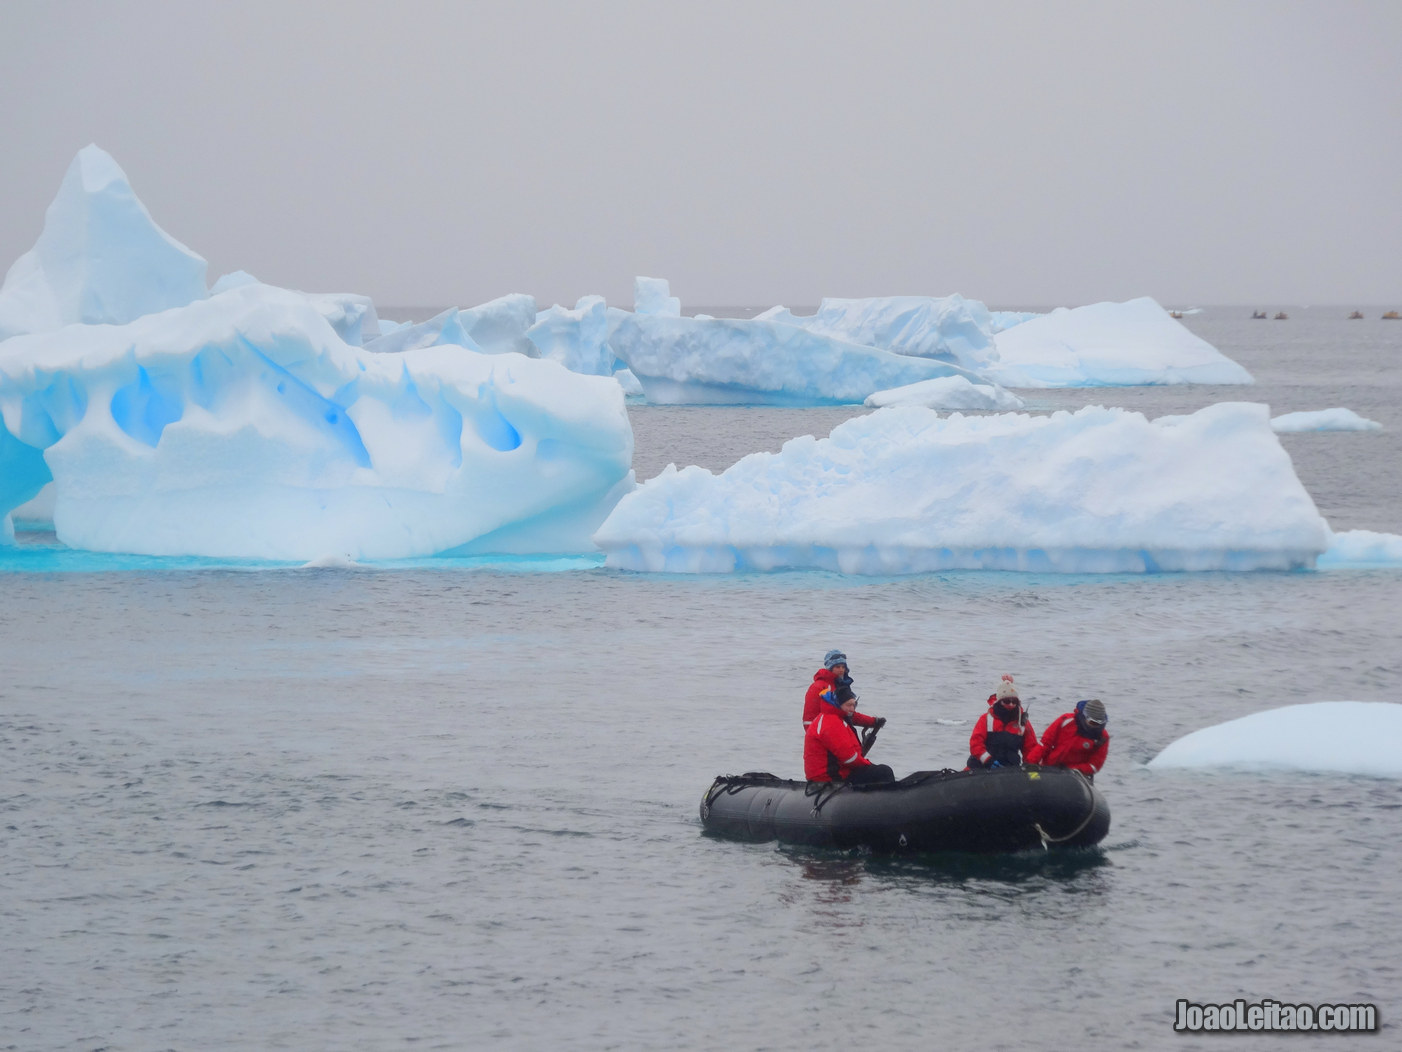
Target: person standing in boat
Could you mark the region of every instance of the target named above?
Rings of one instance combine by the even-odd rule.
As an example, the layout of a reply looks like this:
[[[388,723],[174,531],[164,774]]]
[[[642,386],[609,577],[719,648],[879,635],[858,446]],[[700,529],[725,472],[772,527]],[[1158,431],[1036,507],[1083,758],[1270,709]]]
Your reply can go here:
[[[987,713],[978,719],[970,740],[969,770],[1005,766],[1019,766],[1023,763],[1036,763],[1040,760],[1041,748],[1034,730],[1021,704],[1017,689],[1010,674],[1004,674],[993,695],[989,697]]]
[[[1094,776],[1103,766],[1108,752],[1109,736],[1106,729],[1107,715],[1105,707],[1099,699],[1089,699],[1078,702],[1073,711],[1065,714],[1051,723],[1042,737],[1040,763],[1046,766],[1059,766],[1078,771],[1092,781]]]
[[[833,648],[824,656],[824,666],[816,672],[806,694],[803,716],[803,724],[806,730],[820,712],[822,694],[842,687],[851,692],[853,683],[845,653]],[[858,727],[869,727],[875,725],[877,719],[868,715],[854,712],[849,721]]]
[[[806,778],[813,782],[846,781],[855,784],[862,784],[895,781],[894,771],[887,765],[875,765],[866,758],[858,735],[851,722],[857,706],[857,697],[848,686],[840,686],[823,693],[819,703],[819,710],[805,732],[804,764]],[[885,719],[877,719],[872,724],[878,727],[885,724]]]

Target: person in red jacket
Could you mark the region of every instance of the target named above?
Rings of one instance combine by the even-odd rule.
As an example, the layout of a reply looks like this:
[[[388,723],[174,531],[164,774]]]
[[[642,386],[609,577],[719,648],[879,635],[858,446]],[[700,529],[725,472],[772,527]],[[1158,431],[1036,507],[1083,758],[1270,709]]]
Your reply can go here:
[[[1016,687],[1010,674],[1004,674],[998,687],[988,701],[988,712],[977,720],[970,741],[969,770],[1001,766],[1019,766],[1023,763],[1036,763],[1040,761],[1041,749],[1034,730],[1021,704]]]
[[[848,687],[837,687],[822,696],[819,711],[805,732],[804,766],[806,778],[814,782],[846,781],[855,784],[895,781],[894,773],[888,765],[874,765],[863,754],[861,742],[850,721],[856,709],[857,697]]]
[[[816,672],[806,693],[803,717],[803,724],[806,730],[819,713],[822,693],[841,687],[851,690],[852,682],[846,656],[841,650],[832,649],[824,656],[824,667]],[[876,718],[860,713],[852,713],[851,721],[855,726],[870,727],[877,722]]]
[[[1078,771],[1093,781],[1094,774],[1102,768],[1108,752],[1109,736],[1106,729],[1107,715],[1103,704],[1098,698],[1078,702],[1073,712],[1067,713],[1052,722],[1042,737],[1040,763],[1046,766],[1066,767]]]

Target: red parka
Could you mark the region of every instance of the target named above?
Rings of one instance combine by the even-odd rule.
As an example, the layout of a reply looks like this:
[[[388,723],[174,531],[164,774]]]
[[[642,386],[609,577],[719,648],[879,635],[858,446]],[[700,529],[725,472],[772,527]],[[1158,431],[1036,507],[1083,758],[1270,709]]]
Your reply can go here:
[[[1102,729],[1098,739],[1086,736],[1078,725],[1074,711],[1057,718],[1048,728],[1042,737],[1040,763],[1046,766],[1066,767],[1092,776],[1103,767],[1108,752],[1109,732]]]
[[[835,688],[837,677],[833,671],[823,667],[816,672],[806,694],[803,718],[803,724],[806,729],[818,715],[824,703],[821,699],[822,694]],[[850,719],[854,724],[865,727],[875,725],[876,718],[855,711]]]
[[[829,782],[837,778],[846,779],[854,767],[867,766],[872,763],[862,754],[860,741],[856,732],[837,707],[821,702],[820,710],[805,732],[804,764],[806,779],[816,782]]]
[[[1016,719],[1004,720],[994,702],[997,696],[990,696],[987,713],[977,720],[970,741],[970,756],[985,765],[995,758],[989,750],[988,736],[992,734],[1012,736],[1003,740],[1008,741],[1015,737],[1020,747],[1022,763],[1039,763],[1042,751],[1034,730],[1024,711],[1019,707]]]

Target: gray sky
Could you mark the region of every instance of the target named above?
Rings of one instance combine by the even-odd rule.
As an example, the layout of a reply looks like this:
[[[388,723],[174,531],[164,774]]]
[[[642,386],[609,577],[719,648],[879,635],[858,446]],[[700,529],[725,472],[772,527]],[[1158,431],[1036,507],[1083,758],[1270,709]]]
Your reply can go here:
[[[210,276],[242,268],[269,282],[309,290],[367,292],[381,305],[472,304],[510,291],[532,292],[543,306],[595,292],[628,306],[635,273],[666,277],[685,304],[814,304],[823,296],[962,293],[996,305],[1069,305],[1148,294],[1170,304],[1402,304],[1402,2],[1275,2],[673,3],[308,3],[89,3],[0,0],[0,269],[32,246],[68,162],[89,141],[111,152],[161,226],[210,261]]]

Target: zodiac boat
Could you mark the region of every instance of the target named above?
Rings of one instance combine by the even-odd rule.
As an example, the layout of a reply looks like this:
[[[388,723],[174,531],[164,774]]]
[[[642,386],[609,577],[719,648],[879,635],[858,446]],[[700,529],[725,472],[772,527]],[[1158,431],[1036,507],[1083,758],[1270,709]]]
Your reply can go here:
[[[1070,769],[1029,766],[972,771],[924,771],[889,784],[859,785],[794,781],[759,772],[717,777],[701,801],[700,816],[707,833],[753,842],[776,840],[787,843],[838,848],[864,847],[880,853],[956,851],[986,853],[1013,852],[1035,848],[1087,847],[1099,843],[1108,833],[1111,812],[1105,798],[1085,777]]]

